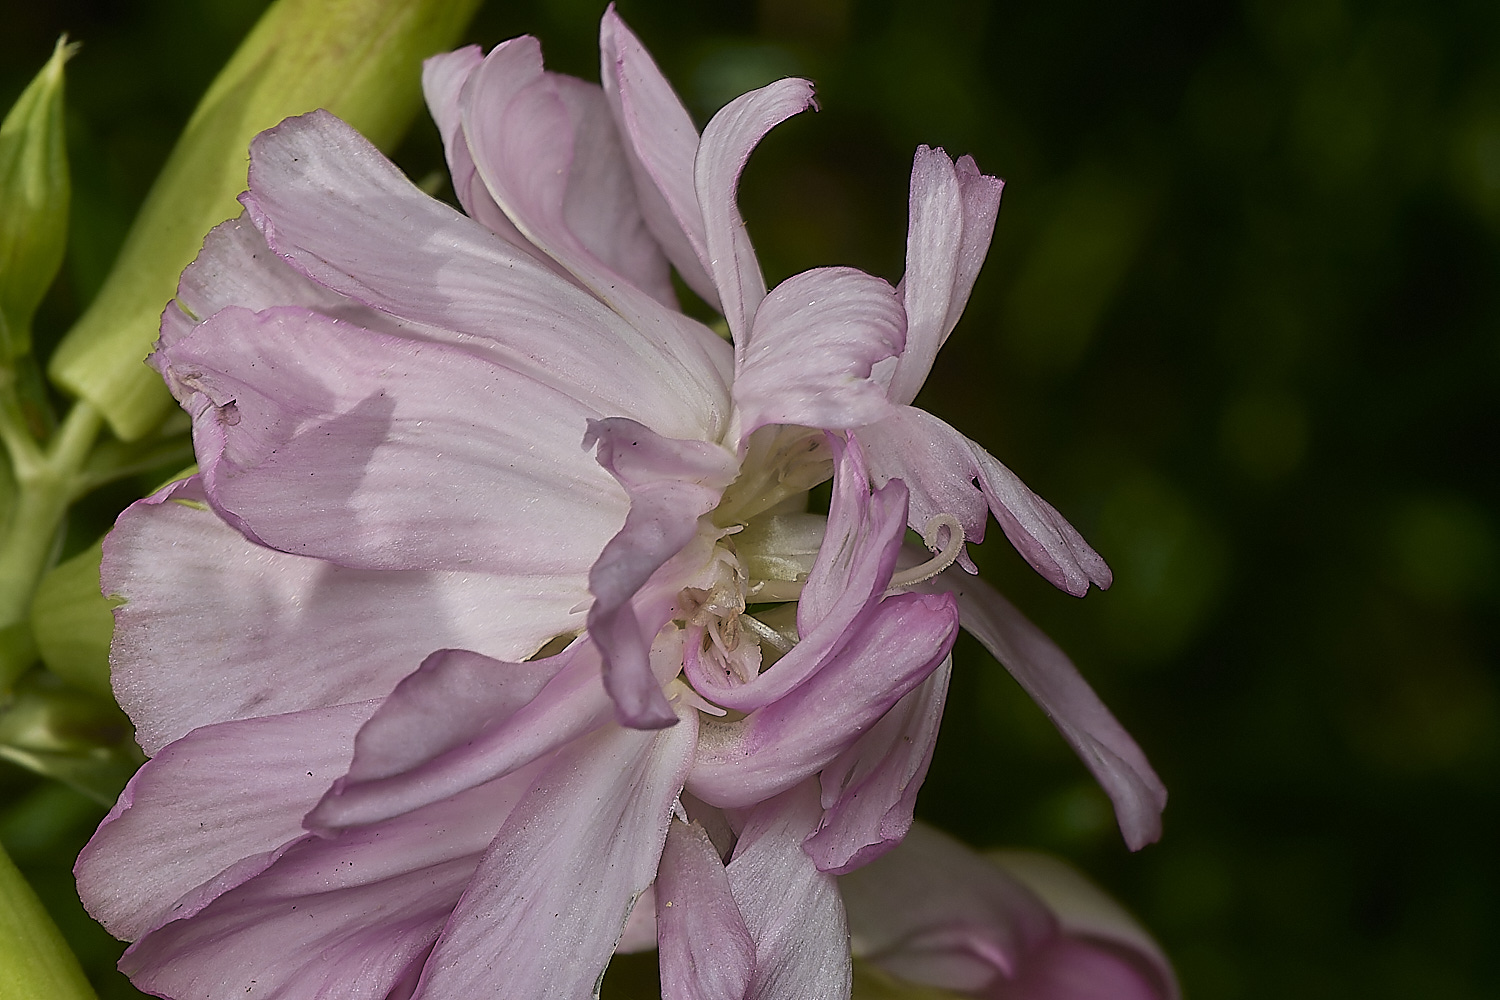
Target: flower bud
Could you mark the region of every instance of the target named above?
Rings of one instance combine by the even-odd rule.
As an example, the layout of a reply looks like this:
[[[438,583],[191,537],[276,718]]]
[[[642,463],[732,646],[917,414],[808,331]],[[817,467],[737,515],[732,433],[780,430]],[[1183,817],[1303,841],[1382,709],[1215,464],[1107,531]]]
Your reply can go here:
[[[45,997],[57,1000],[94,1000],[95,996],[76,959],[41,902],[4,850],[0,846],[0,974],[8,985],[3,995],[19,997]]]
[[[102,546],[95,544],[49,571],[39,585],[31,610],[31,628],[38,651],[47,667],[74,687],[112,699],[108,658],[113,626],[112,603],[101,594],[99,577]]]
[[[56,274],[65,250],[70,190],[63,121],[64,65],[77,47],[60,38],[48,63],[25,89],[0,126],[0,366],[30,351],[30,323],[37,307]]]
[[[88,401],[105,416],[118,438],[132,441],[155,427],[171,403],[159,377],[142,363],[156,337],[162,309],[174,295],[178,274],[195,256],[208,229],[239,212],[235,197],[245,188],[249,139],[286,117],[324,107],[348,122],[386,150],[400,138],[420,103],[420,60],[453,44],[477,6],[478,0],[279,0],[270,7],[205,94],[151,190],[102,289],[53,357],[48,373],[61,388]]]

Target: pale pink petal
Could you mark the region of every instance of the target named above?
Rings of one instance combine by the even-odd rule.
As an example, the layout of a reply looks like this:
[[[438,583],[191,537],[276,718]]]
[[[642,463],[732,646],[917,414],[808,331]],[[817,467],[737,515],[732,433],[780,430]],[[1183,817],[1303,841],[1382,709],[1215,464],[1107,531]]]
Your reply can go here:
[[[743,453],[751,433],[767,424],[789,424],[828,429],[857,428],[884,418],[892,409],[883,388],[869,377],[874,363],[900,352],[904,341],[902,306],[887,282],[851,268],[825,268],[801,273],[782,283],[765,298],[754,316],[753,328],[738,355],[732,394],[737,411],[737,424],[731,431]]]
[[[706,255],[702,258],[717,288],[725,317],[737,343],[749,335],[754,315],[766,293],[766,283],[736,203],[739,179],[753,149],[774,126],[814,105],[812,82],[789,77],[735,99],[719,111],[706,126],[694,161],[693,186],[702,212]]]
[[[356,132],[330,114],[316,112],[283,122],[251,143],[250,192],[241,198],[271,247],[300,271],[325,286],[416,326],[411,335],[456,344],[580,399],[603,415],[628,415],[648,422],[660,432],[679,437],[715,436],[726,418],[729,346],[697,324],[660,322],[636,327],[587,292],[562,279],[480,225],[420,192]],[[674,315],[658,307],[657,319]]]
[[[657,949],[657,921],[655,907],[655,885],[643,892],[637,899],[632,908],[615,949],[615,954],[633,954]]]
[[[593,413],[568,396],[448,345],[425,344],[351,327],[304,310],[287,308],[254,313],[224,309],[161,356],[176,378],[200,392],[188,402],[205,488],[215,509],[250,538],[286,552],[315,556],[355,568],[480,570],[520,576],[583,576],[599,550],[624,520],[624,493],[577,445]]]
[[[438,941],[416,994],[420,998],[479,997],[493,994],[501,981],[505,995],[570,1000],[590,996],[619,938],[634,901],[654,880],[672,810],[696,745],[695,711],[688,709],[677,725],[661,730],[642,731],[610,725],[562,749],[513,811],[494,841]]]
[[[1036,894],[965,846],[925,824],[915,823],[900,847],[838,880],[847,909],[853,954],[902,979],[957,992],[986,995],[991,985],[1023,971],[1030,956],[1058,938],[1057,920]]]
[[[834,878],[817,870],[800,845],[815,826],[820,811],[815,784],[810,782],[759,806],[750,814],[727,869],[730,888],[755,946],[755,968],[745,1000],[825,1000],[850,996],[851,966],[844,907]]]
[[[1164,1000],[1165,995],[1136,957],[1106,944],[1063,935],[1030,956],[1015,979],[998,979],[985,995],[992,1000],[1126,1000]]]
[[[535,778],[535,771],[525,771],[391,821],[326,838],[309,835],[286,850],[270,867],[214,901],[190,919],[167,922],[129,948],[120,965],[139,987],[162,996],[226,999],[260,995],[291,998],[337,997],[382,1000],[403,981],[432,945],[512,806]]]
[[[650,578],[697,535],[699,517],[712,511],[739,469],[731,454],[714,444],[666,439],[640,424],[622,417],[590,422],[584,446],[597,448],[598,462],[623,486],[631,501],[623,528],[604,547],[589,573],[589,587],[595,598],[588,617],[589,634],[599,645],[605,659],[605,686],[615,700],[621,723],[645,729],[674,724],[675,718],[649,665],[650,645],[666,618],[641,620],[632,601]]]
[[[165,747],[137,772],[76,862],[80,897],[92,915],[119,939],[134,940],[161,922],[187,916],[273,861],[272,852],[303,835],[301,818],[351,759],[354,735],[379,702],[365,702],[206,726]]]
[[[359,735],[352,774],[339,779],[304,821],[309,829],[327,831],[373,823],[416,810],[516,771],[610,720],[611,702],[601,686],[598,650],[591,642],[581,640],[548,661],[531,664],[489,662],[461,653],[439,654],[424,664],[424,669],[397,688],[384,703],[373,725]],[[405,735],[433,721],[433,696],[445,690],[458,691],[472,703],[453,727],[439,725],[416,746],[406,741]],[[515,684],[487,684],[487,677],[506,671],[518,673]],[[549,672],[552,678],[530,700],[520,701],[526,691]]]
[[[1113,581],[1108,566],[1053,507],[1030,490],[1014,473],[946,423],[920,409],[899,406],[887,418],[860,431],[874,481],[878,486],[894,478],[904,481],[911,493],[910,525],[920,531],[935,515],[947,513],[960,520],[967,542],[978,542],[984,538],[987,512],[992,512],[1015,549],[1049,582],[1075,596],[1083,596],[1091,583],[1105,589]]]
[[[1051,968],[1032,979],[1078,983],[1075,993],[1038,991],[1039,996],[1083,1000],[1092,994],[1156,1000],[1176,1000],[1181,995],[1174,970],[1158,943],[1126,910],[1071,866],[1052,856],[1031,851],[996,851],[987,853],[985,857],[1031,889],[1055,913],[1070,944],[1049,956]],[[1104,992],[1098,984],[1113,981],[1116,992]],[[1084,984],[1094,984],[1094,993],[1081,992]]]
[[[930,765],[939,730],[952,666],[951,656],[917,688],[906,695],[871,728],[820,773],[824,814],[817,830],[803,845],[819,870],[838,876],[868,863],[898,845],[912,825],[915,800]]]
[[[423,62],[422,84],[427,106],[442,136],[454,192],[468,215],[508,242],[544,263],[550,260],[523,236],[491,196],[476,169],[463,129],[459,101],[464,84],[484,58],[479,46],[471,45],[453,51],[432,56]]]
[[[706,262],[708,258],[703,219],[693,181],[693,169],[699,146],[699,135],[687,111],[643,45],[610,5],[601,22],[601,84],[619,130],[645,222],[686,284],[714,309],[720,309],[718,294]]]
[[[111,659],[116,697],[133,719],[139,744],[150,754],[201,725],[386,696],[434,647],[461,646],[506,659],[523,659],[553,635],[581,629],[584,614],[571,610],[587,597],[582,576],[570,586],[563,581],[532,577],[503,578],[480,573],[350,570],[319,560],[285,554],[250,542],[207,509],[197,478],[177,483],[125,510],[104,543],[103,592],[126,600],[117,611]]]
[[[527,35],[498,45],[467,80],[460,102],[463,132],[477,169],[491,195],[530,240],[560,262],[603,299],[612,302],[629,291],[619,279],[670,307],[676,306],[665,258],[642,219],[627,162],[601,88],[575,79],[544,72],[539,43]]]
[[[731,723],[704,719],[700,749],[687,790],[713,806],[745,807],[783,791],[830,763],[899,700],[939,667],[949,652],[958,627],[957,610],[950,601],[933,601],[929,595],[904,594],[882,600],[874,613],[819,670],[788,695]]]
[[[1123,836],[1130,849],[1137,850],[1161,837],[1161,815],[1168,793],[1136,743],[1102,703],[1065,654],[1047,636],[982,579],[948,571],[931,584],[956,596],[964,627],[1000,661],[1055,724],[1112,800]]]
[[[896,404],[910,404],[927,377],[937,353],[960,317],[990,244],[998,211],[1003,181],[980,174],[971,157],[962,157],[955,166],[943,150],[920,146],[915,154],[910,187],[910,216],[907,243],[907,270],[901,286],[908,323],[906,349],[895,366],[889,397]]]
[[[756,947],[732,894],[722,858],[701,826],[674,820],[668,832],[657,878],[657,923],[663,1000],[744,1000],[755,967]]]

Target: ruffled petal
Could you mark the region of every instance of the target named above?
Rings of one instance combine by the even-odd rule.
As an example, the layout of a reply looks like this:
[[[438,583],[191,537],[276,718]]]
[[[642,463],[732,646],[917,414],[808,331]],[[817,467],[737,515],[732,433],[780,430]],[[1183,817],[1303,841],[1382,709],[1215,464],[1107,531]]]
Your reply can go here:
[[[800,845],[816,825],[819,811],[816,788],[812,782],[758,806],[748,818],[727,869],[730,887],[755,946],[755,969],[745,1000],[837,1000],[850,996],[851,966],[844,907],[834,878],[817,870]]]
[[[423,62],[422,84],[426,103],[443,139],[445,153],[455,194],[467,214],[507,242],[553,268],[561,275],[565,272],[525,238],[491,196],[476,168],[464,133],[460,105],[460,96],[465,83],[484,58],[479,45],[469,45],[453,51],[432,56]]]
[[[645,222],[686,284],[715,310],[720,308],[718,294],[706,263],[708,256],[703,219],[693,181],[693,169],[699,146],[699,135],[688,112],[647,51],[610,4],[601,21],[601,84],[621,136]]]
[[[763,800],[792,786],[831,762],[905,695],[937,669],[949,652],[957,630],[958,614],[950,600],[934,601],[929,594],[904,594],[882,600],[875,612],[820,669],[789,694],[733,723],[704,719],[702,740],[687,790],[709,804],[722,807],[741,807]]]
[[[1083,596],[1091,583],[1104,589],[1113,581],[1108,565],[1061,515],[990,454],[944,422],[920,409],[900,406],[885,419],[860,431],[869,461],[872,479],[879,486],[892,479],[904,480],[911,493],[910,526],[920,531],[936,514],[952,514],[963,526],[966,541],[978,542],[984,538],[987,513],[992,512],[1015,549],[1049,582],[1075,596]]]
[[[416,998],[478,997],[492,994],[501,975],[506,995],[571,1000],[590,995],[615,946],[633,903],[655,877],[672,811],[696,745],[695,711],[688,709],[676,726],[649,732],[610,725],[562,749],[522,799],[496,837],[430,957]]]
[[[133,940],[165,921],[190,916],[217,896],[269,866],[275,851],[302,836],[302,816],[349,763],[355,733],[379,704],[372,701],[218,724],[198,729],[161,750],[137,772],[78,859],[75,867],[80,897],[91,914],[120,940]]]
[[[650,729],[671,724],[676,720],[649,665],[650,644],[665,621],[666,608],[642,621],[633,602],[637,594],[658,570],[677,554],[698,534],[698,519],[715,508],[724,489],[738,473],[737,462],[723,449],[707,442],[666,439],[630,419],[616,418],[590,422],[584,447],[597,447],[597,460],[623,486],[631,500],[624,526],[604,547],[589,573],[589,585],[595,599],[588,616],[589,635],[600,646],[605,662],[605,686],[615,701],[621,724]]]
[[[840,876],[876,859],[900,843],[912,825],[915,800],[930,765],[938,734],[952,667],[951,656],[917,688],[906,695],[870,729],[820,773],[823,813],[818,829],[802,845],[819,870]]]
[[[608,302],[628,294],[620,279],[668,307],[675,307],[666,258],[646,228],[639,209],[631,175],[601,89],[577,79],[544,72],[540,47],[535,38],[523,36],[496,46],[466,82],[460,103],[463,132],[477,169],[491,195],[527,237]]]
[[[910,216],[907,243],[907,271],[901,286],[908,323],[906,348],[895,367],[890,387],[890,400],[897,404],[909,404],[927,378],[937,353],[961,315],[990,244],[1004,182],[979,173],[971,157],[962,157],[955,166],[943,150],[920,146],[915,153],[910,188]]]
[[[744,1000],[756,963],[756,947],[734,898],[722,859],[701,826],[674,820],[668,832],[657,879],[657,929],[663,1000]]]
[[[1103,704],[1062,650],[985,581],[948,571],[931,584],[956,596],[964,627],[995,656],[1045,712],[1099,782],[1114,805],[1120,829],[1128,846],[1135,851],[1160,838],[1162,813],[1168,793],[1136,743]]]
[[[125,510],[105,542],[101,576],[105,593],[125,600],[117,610],[111,657],[116,697],[135,722],[137,739],[148,755],[202,725],[386,696],[434,648],[461,646],[507,659],[524,659],[551,636],[582,628],[583,614],[571,610],[587,597],[582,576],[573,583],[538,577],[503,578],[482,573],[350,570],[324,561],[282,553],[250,542],[208,510],[196,477],[173,485]]]
[[[986,995],[992,985],[1022,973],[1028,958],[1057,939],[1060,930],[1055,916],[1030,889],[952,838],[922,823],[915,824],[900,847],[838,881],[847,910],[853,954],[902,979],[957,992]]]
[[[305,819],[307,828],[324,832],[376,822],[416,810],[516,771],[608,721],[612,707],[600,681],[600,660],[594,643],[580,640],[555,657],[531,663],[500,663],[457,650],[433,655],[389,696],[358,738],[350,773],[339,779]],[[458,710],[444,697],[456,692],[468,703]],[[446,704],[453,719],[434,726]],[[418,739],[410,738],[424,726],[433,726]],[[538,693],[525,697],[541,683]]]
[[[136,943],[119,963],[137,986],[156,995],[224,1000],[259,995],[309,999],[330,996],[382,1000],[418,968],[472,877],[483,853],[536,773],[524,771],[408,815],[328,839],[309,835],[289,847],[269,868],[213,901],[190,919],[169,921]]]
[[[737,344],[749,336],[754,315],[766,293],[766,284],[736,201],[739,179],[753,149],[774,126],[814,105],[812,82],[789,77],[735,99],[715,114],[704,130],[693,165],[693,186],[702,212],[706,255],[702,259],[713,279],[725,317]]]
[[[864,426],[888,415],[891,409],[883,388],[869,377],[874,363],[898,353],[904,342],[902,306],[887,282],[851,268],[826,268],[801,273],[780,284],[758,307],[747,342],[739,353],[733,391],[737,422],[730,432],[743,452],[751,432],[770,423],[840,430]]]
[[[419,191],[356,132],[330,114],[315,112],[288,120],[256,138],[251,147],[250,192],[241,198],[273,250],[318,283],[414,325],[412,335],[455,344],[575,397],[603,415],[631,415],[674,437],[715,437],[727,416],[728,345],[698,325],[665,321],[674,314],[658,307],[654,322],[636,327],[584,290],[563,279],[473,221]]]
[[[283,551],[329,559],[351,568],[486,571],[545,578],[581,577],[624,518],[624,494],[576,445],[593,413],[569,396],[448,345],[425,344],[355,328],[305,310],[289,308],[250,313],[236,308],[223,310],[161,356],[174,377],[198,391],[188,404],[206,491],[216,510],[250,538]]]

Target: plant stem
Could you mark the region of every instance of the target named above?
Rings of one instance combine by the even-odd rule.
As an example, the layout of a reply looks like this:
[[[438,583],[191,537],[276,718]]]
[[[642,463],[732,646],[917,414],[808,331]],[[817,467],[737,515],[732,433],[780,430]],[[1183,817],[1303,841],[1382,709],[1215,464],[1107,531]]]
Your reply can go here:
[[[38,581],[53,550],[57,534],[70,503],[78,497],[84,481],[81,471],[102,425],[102,417],[86,401],[77,401],[44,449],[38,447],[25,430],[8,419],[10,407],[0,407],[0,434],[9,453],[17,490],[16,502],[8,529],[0,543],[0,628],[25,620]]]

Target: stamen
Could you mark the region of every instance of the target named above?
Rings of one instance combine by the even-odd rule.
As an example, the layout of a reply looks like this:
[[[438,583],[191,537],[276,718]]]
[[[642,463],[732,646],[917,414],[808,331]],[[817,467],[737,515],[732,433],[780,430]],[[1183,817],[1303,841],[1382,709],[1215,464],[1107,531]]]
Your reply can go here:
[[[922,532],[924,544],[936,554],[933,558],[915,567],[893,574],[888,591],[912,586],[929,580],[946,570],[956,561],[963,550],[965,538],[961,524],[956,517],[948,513],[941,513],[929,520]],[[938,552],[938,539],[943,528],[948,529],[948,540]]]
[[[793,643],[779,632],[749,614],[742,614],[738,619],[742,626],[759,637],[762,641],[771,645],[784,655],[793,648]]]

